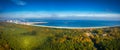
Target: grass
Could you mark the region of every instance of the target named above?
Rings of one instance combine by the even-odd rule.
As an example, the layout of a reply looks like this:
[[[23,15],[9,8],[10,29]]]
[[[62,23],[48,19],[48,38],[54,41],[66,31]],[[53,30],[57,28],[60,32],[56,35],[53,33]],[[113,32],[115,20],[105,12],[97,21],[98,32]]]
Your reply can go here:
[[[0,50],[11,50],[9,49],[14,50],[85,50],[83,49],[88,50],[102,50],[100,49],[104,50],[116,48],[116,50],[120,48],[119,42],[118,42],[120,38],[120,27],[103,28],[89,29],[65,29],[53,28],[43,27],[31,26],[15,24],[7,23],[0,23]],[[102,36],[105,34],[106,34],[106,36]],[[119,43],[116,45],[114,44]],[[115,46],[117,47],[112,47]]]

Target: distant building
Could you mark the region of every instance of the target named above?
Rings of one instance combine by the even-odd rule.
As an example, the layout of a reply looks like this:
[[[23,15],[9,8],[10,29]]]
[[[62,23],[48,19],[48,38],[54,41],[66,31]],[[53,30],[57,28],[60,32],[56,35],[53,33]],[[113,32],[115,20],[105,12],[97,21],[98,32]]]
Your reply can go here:
[[[28,25],[39,24],[43,24],[48,22],[24,22],[17,20],[8,20],[5,22],[12,23],[19,24]]]
[[[23,22],[22,22],[18,20],[7,20],[6,22],[18,24],[30,25],[33,23]]]
[[[7,20],[6,22],[12,23],[16,23],[17,24],[21,22],[22,21],[14,20]]]

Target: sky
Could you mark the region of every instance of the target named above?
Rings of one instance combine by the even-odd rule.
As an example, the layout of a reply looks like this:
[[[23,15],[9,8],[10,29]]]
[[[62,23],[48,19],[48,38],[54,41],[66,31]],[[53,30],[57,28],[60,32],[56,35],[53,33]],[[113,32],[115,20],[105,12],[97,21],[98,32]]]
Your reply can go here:
[[[53,18],[58,19],[56,18],[63,19],[98,19],[105,20],[103,19],[110,20],[119,20],[120,18],[120,0],[0,0],[0,16],[3,17],[21,18],[45,18],[43,19],[48,18]]]

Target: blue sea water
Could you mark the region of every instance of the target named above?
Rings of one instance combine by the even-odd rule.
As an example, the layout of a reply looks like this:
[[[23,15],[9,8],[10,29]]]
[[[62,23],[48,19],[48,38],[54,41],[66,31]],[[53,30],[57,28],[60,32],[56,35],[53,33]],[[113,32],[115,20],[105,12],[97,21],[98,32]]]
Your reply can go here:
[[[112,21],[98,20],[42,20],[36,19],[38,20],[30,20],[28,21],[35,22],[46,22],[48,23],[40,24],[35,24],[38,25],[49,26],[62,27],[97,27],[110,26],[120,26],[120,21]]]

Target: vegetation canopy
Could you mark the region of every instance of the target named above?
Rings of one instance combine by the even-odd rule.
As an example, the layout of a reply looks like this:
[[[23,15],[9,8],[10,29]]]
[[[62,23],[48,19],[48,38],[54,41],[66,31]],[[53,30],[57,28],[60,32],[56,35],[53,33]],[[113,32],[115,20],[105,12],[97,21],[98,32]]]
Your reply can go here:
[[[103,28],[99,28],[83,29],[63,29],[55,28],[41,27],[31,26],[15,24],[1,22],[0,25],[0,50],[119,50],[120,48],[120,27],[115,27]]]

